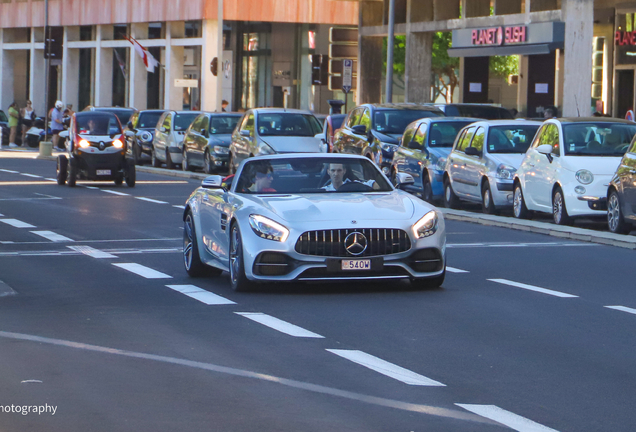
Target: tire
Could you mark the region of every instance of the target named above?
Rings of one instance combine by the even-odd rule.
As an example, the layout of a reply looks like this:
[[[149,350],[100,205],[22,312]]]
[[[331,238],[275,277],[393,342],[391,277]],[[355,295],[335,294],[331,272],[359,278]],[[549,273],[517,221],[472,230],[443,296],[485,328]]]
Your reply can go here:
[[[234,156],[231,152],[230,154],[228,171],[229,170],[229,175],[236,174],[236,171],[234,159]]]
[[[66,182],[68,174],[68,158],[64,155],[59,155],[57,159],[57,164],[56,177],[58,185],[64,185]]]
[[[496,213],[496,209],[492,197],[492,195],[488,181],[484,181],[483,183],[481,192],[482,196],[482,209],[483,213],[487,214],[491,214],[491,215]]]
[[[135,187],[136,179],[136,165],[134,160],[132,159],[126,159],[126,163],[125,180],[128,187]]]
[[[245,274],[243,255],[242,239],[238,225],[234,223],[231,228],[230,235],[230,262],[229,262],[231,286],[234,291],[239,292],[251,291],[253,284],[247,278]]]
[[[68,176],[67,183],[69,187],[75,187],[78,175],[77,162],[73,158],[69,160],[68,165]]]
[[[134,163],[136,165],[141,165],[141,151],[137,143],[135,141],[132,146],[132,150]]]
[[[446,273],[446,267],[442,274],[438,276],[431,278],[413,279],[411,282],[412,287],[422,290],[428,290],[437,289],[441,287],[444,282]]]
[[[156,152],[154,148],[154,146],[151,152],[151,162],[152,166],[156,168],[160,168],[162,164],[158,159],[156,156]]]
[[[183,254],[184,264],[186,271],[190,277],[199,277],[209,275],[217,276],[221,274],[222,270],[208,266],[201,261],[198,248],[198,244],[194,222],[194,219],[191,211],[188,211],[184,223]]]
[[[446,179],[444,182],[444,203],[446,208],[457,209],[459,208],[459,199],[454,192],[450,183],[450,179]]]
[[[560,225],[572,225],[572,218],[568,215],[566,206],[563,195],[563,191],[559,186],[554,190],[552,202],[553,212],[553,219],[555,224]]]
[[[175,167],[175,165],[172,160],[170,154],[170,153],[167,148],[165,153],[166,157],[166,168],[169,169],[174,169]]]
[[[195,170],[191,168],[188,161],[188,153],[184,148],[182,158],[182,170],[185,172],[190,171],[190,172]]]
[[[633,226],[625,221],[621,209],[620,196],[616,190],[612,190],[608,199],[608,226],[610,231],[617,234],[629,234],[632,230]]]
[[[516,184],[514,189],[513,204],[513,213],[515,218],[522,219],[530,219],[530,213],[525,203],[522,190],[520,184]]]
[[[422,199],[432,204],[434,200],[433,195],[432,188],[428,175],[426,171],[422,171]]]
[[[212,163],[210,159],[209,151],[206,150],[204,154],[204,172],[207,174],[213,174],[215,171],[212,165]]]

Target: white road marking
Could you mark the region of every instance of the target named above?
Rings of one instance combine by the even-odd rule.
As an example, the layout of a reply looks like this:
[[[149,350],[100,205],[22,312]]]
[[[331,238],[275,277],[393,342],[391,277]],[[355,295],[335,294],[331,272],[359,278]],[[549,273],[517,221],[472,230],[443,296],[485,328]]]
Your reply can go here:
[[[0,214],[0,217],[4,217],[4,215],[2,214]]]
[[[27,173],[21,173],[21,175],[34,178],[43,178],[43,176],[35,175]]]
[[[497,248],[520,247],[576,247],[601,246],[598,244],[582,242],[578,243],[556,242],[538,242],[534,243],[451,243],[447,244],[447,248]]]
[[[134,197],[137,199],[149,202],[161,204],[168,204],[167,202],[163,201],[155,200],[150,198],[142,197]]]
[[[452,267],[447,266],[446,269],[448,271],[452,273],[469,273],[468,271]]]
[[[136,274],[148,279],[158,279],[173,278],[168,275],[142,265],[134,263],[112,263],[116,266]]]
[[[516,287],[524,289],[538,292],[554,296],[564,298],[577,298],[578,296],[556,291],[516,282],[503,279],[487,279],[491,281],[498,283]]]
[[[181,205],[173,205],[173,207],[181,209],[185,209],[185,206]]]
[[[222,297],[193,285],[166,285],[167,287],[199,301],[208,305],[223,305],[236,304],[236,303],[223,297]]]
[[[502,409],[494,405],[486,405],[462,404],[456,403],[456,405],[469,411],[486,418],[493,420],[519,432],[557,432],[556,430],[542,425],[533,421],[508,411]]]
[[[57,182],[57,179],[47,178],[44,179],[50,181],[54,182]]]
[[[36,227],[32,225],[15,219],[0,219],[0,222],[10,225],[17,228],[34,228]]]
[[[261,313],[235,312],[237,314],[276,330],[295,337],[316,338],[325,338],[318,334],[314,333],[292,324],[274,317]]]
[[[32,233],[45,238],[54,242],[73,242],[74,240],[64,236],[51,231],[31,231],[31,234]]]
[[[631,308],[623,306],[603,306],[606,308],[625,312],[636,315],[636,309]]]
[[[98,187],[90,186],[83,186],[88,189],[95,190],[99,189]]]
[[[125,196],[129,196],[129,194],[116,191],[103,189],[102,191],[108,193],[116,195]]]
[[[358,350],[349,350],[327,349],[327,351],[368,368],[389,377],[410,385],[427,386],[444,386],[446,385],[421,375],[371,355]]]
[[[81,253],[88,256],[99,259],[110,258],[117,258],[117,256],[88,246],[68,246],[68,248]]]
[[[15,174],[19,172],[17,171],[9,170],[5,169],[0,169],[0,171],[8,173],[12,173]]]

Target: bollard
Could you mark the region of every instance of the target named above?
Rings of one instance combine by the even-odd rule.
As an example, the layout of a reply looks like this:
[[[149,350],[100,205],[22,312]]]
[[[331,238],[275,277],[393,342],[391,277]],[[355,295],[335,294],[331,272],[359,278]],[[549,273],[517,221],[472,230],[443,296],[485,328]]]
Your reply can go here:
[[[39,154],[36,158],[44,158],[51,157],[52,155],[52,142],[45,141],[41,141],[39,145]]]

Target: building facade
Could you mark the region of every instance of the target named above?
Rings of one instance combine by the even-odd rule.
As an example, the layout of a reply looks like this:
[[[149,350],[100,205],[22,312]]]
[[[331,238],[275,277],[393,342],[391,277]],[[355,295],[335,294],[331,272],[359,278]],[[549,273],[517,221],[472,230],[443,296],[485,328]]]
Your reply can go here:
[[[49,100],[45,102],[46,63],[44,57],[45,2],[41,0],[3,0],[0,4],[0,105],[5,110],[14,100],[22,107],[28,98],[33,101],[36,112],[42,113],[58,99],[80,111],[87,106],[132,106],[139,109],[151,108],[221,110],[221,101],[226,99],[233,110],[258,106],[283,106],[324,110],[328,99],[335,96],[323,85],[311,85],[312,55],[327,54],[330,27],[358,25],[358,3],[342,4],[328,0],[49,0],[49,25],[63,37],[62,59],[52,60],[49,69]],[[135,39],[161,63],[152,73],[147,71],[142,59],[135,51],[128,37]]]

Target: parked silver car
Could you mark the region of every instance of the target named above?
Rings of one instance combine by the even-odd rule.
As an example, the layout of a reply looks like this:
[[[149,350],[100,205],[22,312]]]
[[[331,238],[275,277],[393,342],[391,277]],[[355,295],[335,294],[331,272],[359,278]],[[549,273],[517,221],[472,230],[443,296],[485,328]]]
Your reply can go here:
[[[513,179],[541,123],[535,121],[513,120],[492,120],[476,122],[464,128],[458,135],[452,150],[447,159],[444,175],[444,200],[446,207],[457,208],[460,200],[481,203],[484,213],[493,213],[499,208],[513,206]]]
[[[182,164],[182,150],[184,137],[187,129],[201,112],[199,111],[167,111],[160,117],[155,130],[151,154],[152,164],[153,167],[160,167],[164,162],[167,168],[171,169],[175,167],[175,164]]]
[[[244,160],[253,156],[283,153],[306,153],[327,152],[327,145],[322,138],[324,137],[322,125],[310,111],[275,108],[260,108],[248,110],[239,123],[232,136],[232,141],[230,145],[230,160],[229,167],[230,173],[235,173],[240,163]]]

